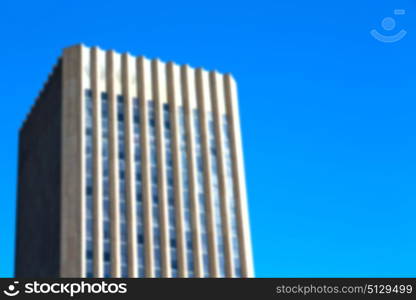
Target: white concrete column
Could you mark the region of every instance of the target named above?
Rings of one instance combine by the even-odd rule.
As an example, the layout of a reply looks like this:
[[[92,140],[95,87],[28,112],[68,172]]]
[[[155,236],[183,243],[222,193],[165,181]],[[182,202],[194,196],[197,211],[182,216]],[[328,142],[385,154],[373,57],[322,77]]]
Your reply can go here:
[[[93,210],[94,228],[94,247],[93,251],[94,257],[94,276],[99,278],[103,276],[103,216],[103,211],[102,166],[102,133],[101,126],[102,122],[101,113],[101,92],[102,88],[99,74],[100,70],[99,60],[100,50],[95,47],[90,50],[91,60],[91,77],[90,75],[93,104],[93,192],[94,206]]]
[[[216,136],[217,161],[218,171],[218,179],[220,194],[222,229],[224,244],[224,249],[225,273],[227,277],[233,277],[233,258],[232,251],[231,232],[232,234],[229,218],[228,204],[229,194],[226,178],[227,175],[225,158],[223,128],[223,115],[225,114],[224,99],[223,79],[221,75],[214,71],[210,72],[210,83],[212,99],[213,118]]]
[[[206,207],[206,211],[207,229],[209,245],[210,273],[210,277],[219,277],[218,267],[219,268],[218,260],[216,230],[215,210],[214,209],[212,183],[212,170],[209,128],[207,116],[211,111],[211,105],[208,73],[200,68],[195,70],[196,78],[196,86],[199,112],[201,136],[202,155],[204,168],[204,183]]]
[[[171,131],[172,143],[172,150],[174,182],[175,207],[176,213],[176,227],[177,237],[176,241],[178,261],[178,277],[187,277],[187,261],[185,249],[186,249],[184,226],[183,190],[182,189],[183,184],[181,160],[179,127],[178,112],[178,108],[181,104],[180,76],[179,67],[171,62],[166,63],[167,77],[168,97],[170,104]]]
[[[126,214],[127,220],[128,242],[127,240],[128,254],[129,276],[134,278],[138,276],[137,259],[137,248],[136,203],[135,163],[134,158],[134,144],[133,121],[133,97],[135,94],[135,86],[132,80],[132,71],[135,71],[134,64],[134,59],[128,54],[122,54],[122,91],[124,98],[125,139],[125,144],[126,148],[125,153],[126,177],[125,176],[126,188],[126,204],[127,210]]]
[[[193,112],[197,107],[195,91],[195,79],[193,71],[188,65],[181,66],[181,81],[184,110],[185,123],[187,134],[187,154],[189,174],[189,186],[190,208],[192,216],[192,239],[195,277],[203,278],[203,265],[201,243],[200,222],[199,224],[200,209],[205,209],[199,207],[198,196],[198,172],[196,163],[195,140],[194,116]]]
[[[154,263],[153,230],[152,203],[152,195],[150,162],[149,131],[148,126],[149,128],[148,108],[147,101],[152,99],[151,74],[151,66],[149,60],[143,57],[137,57],[137,64],[138,93],[140,104],[141,137],[142,155],[142,187],[143,207],[144,229],[144,245],[145,253],[146,277],[154,277]]]
[[[109,108],[109,163],[110,185],[111,235],[111,255],[112,277],[120,277],[121,273],[120,266],[120,233],[119,226],[120,222],[119,213],[119,172],[118,151],[117,110],[117,94],[115,85],[117,67],[116,66],[116,55],[114,51],[111,50],[106,52],[107,76],[107,88]]]
[[[160,234],[161,240],[160,244],[161,262],[161,271],[163,277],[171,277],[171,266],[170,241],[168,211],[166,164],[165,132],[163,105],[167,103],[166,94],[165,65],[155,58],[152,62],[152,77],[153,99],[155,102],[155,118],[157,151],[158,189],[159,210],[160,230]]]
[[[245,181],[245,177],[242,146],[237,97],[237,88],[234,78],[229,74],[224,75],[225,99],[229,118],[230,138],[231,149],[233,165],[234,185],[234,191],[236,198],[237,220],[239,231],[239,236],[240,254],[242,270],[242,277],[253,277],[254,275],[251,241],[247,200]]]
[[[85,196],[85,176],[83,171],[85,166],[84,125],[83,98],[84,92],[83,79],[84,75],[84,59],[85,51],[83,45],[78,45],[64,50],[62,58],[63,77],[62,82],[63,89],[62,126],[62,169],[61,222],[61,260],[60,273],[61,277],[81,277],[85,276],[85,234],[84,230],[85,226],[84,212]]]

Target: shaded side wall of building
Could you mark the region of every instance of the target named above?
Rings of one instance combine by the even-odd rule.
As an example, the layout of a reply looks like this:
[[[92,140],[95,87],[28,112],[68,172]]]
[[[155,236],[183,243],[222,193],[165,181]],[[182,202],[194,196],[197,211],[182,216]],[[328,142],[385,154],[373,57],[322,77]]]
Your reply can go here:
[[[16,244],[15,277],[59,277],[60,247],[60,205],[61,171],[60,163],[62,130],[61,126],[62,96],[62,65],[60,61],[50,76],[22,127],[19,136],[18,190]]]

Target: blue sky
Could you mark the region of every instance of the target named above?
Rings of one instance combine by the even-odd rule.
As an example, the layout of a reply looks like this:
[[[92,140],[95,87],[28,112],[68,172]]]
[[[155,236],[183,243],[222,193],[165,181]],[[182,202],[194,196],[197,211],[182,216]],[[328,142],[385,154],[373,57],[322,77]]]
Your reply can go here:
[[[378,1],[321,1],[292,0],[270,1],[258,0],[253,2],[214,0],[205,3],[198,1],[16,1],[4,0],[0,12],[0,86],[2,97],[0,132],[3,143],[0,151],[0,277],[13,276],[13,265],[18,129],[63,47],[81,42],[119,51],[145,55],[234,74],[239,84],[240,105],[256,276],[263,277],[342,276],[416,276],[416,134],[415,127],[416,103],[416,3],[410,0]],[[408,32],[404,39],[395,43],[381,43],[369,34],[373,28],[386,35],[392,35],[403,29]],[[380,22],[386,17],[395,17],[397,27],[390,31],[384,30]],[[393,9],[406,9],[406,14],[398,16],[393,14]]]

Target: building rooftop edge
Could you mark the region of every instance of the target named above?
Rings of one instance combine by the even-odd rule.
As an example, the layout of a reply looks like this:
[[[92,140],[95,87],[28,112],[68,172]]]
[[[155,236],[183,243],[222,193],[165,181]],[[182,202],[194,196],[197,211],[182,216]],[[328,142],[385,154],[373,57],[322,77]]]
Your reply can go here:
[[[62,61],[62,57],[59,57],[57,61],[52,67],[51,71],[48,74],[47,78],[43,82],[41,89],[39,90],[34,102],[33,103],[30,107],[29,111],[26,114],[23,120],[19,129],[20,132],[25,126],[29,119],[32,114],[33,110],[37,107],[37,105],[42,98],[43,94],[44,94],[48,87],[48,85],[51,81],[52,77],[54,76],[58,69],[61,65]]]
[[[128,51],[122,52],[117,51],[113,49],[104,49],[97,45],[89,46],[83,43],[78,43],[63,48],[63,52],[67,49],[75,48],[79,47],[90,50],[95,49],[102,51],[106,53],[108,52],[112,52],[117,55],[121,56],[126,55],[136,59],[141,58],[149,61],[153,61],[155,60],[159,62],[167,65],[172,64],[181,68],[185,68],[185,67],[196,70],[200,69],[205,72],[214,72],[224,76],[229,76],[233,77],[230,72],[221,72],[215,69],[206,69],[202,66],[198,66],[194,67],[188,63],[181,64],[169,59],[170,60],[163,60],[159,57],[155,57],[153,58],[146,56],[142,54],[135,55]]]
[[[232,81],[236,81],[233,75],[229,72],[222,73],[217,70],[212,70],[206,69],[200,66],[196,67],[191,66],[189,63],[179,64],[171,60],[163,61],[158,57],[152,58],[142,55],[134,55],[129,52],[118,52],[114,49],[110,49],[106,50],[97,45],[93,46],[88,46],[83,43],[76,43],[63,48],[62,51],[62,55],[58,57],[57,62],[53,66],[37,95],[34,102],[31,106],[28,112],[23,120],[19,129],[19,131],[22,131],[31,116],[33,111],[42,97],[43,94],[47,88],[49,82],[52,77],[61,63],[63,54],[65,50],[76,48],[82,48],[90,50],[97,49],[95,50],[106,52],[113,52],[114,54],[122,56],[125,55],[129,56],[135,59],[144,59],[150,62],[156,61],[159,63],[165,64],[166,66],[171,65],[178,67],[181,69],[191,69],[191,70],[217,74],[226,77],[230,77]]]

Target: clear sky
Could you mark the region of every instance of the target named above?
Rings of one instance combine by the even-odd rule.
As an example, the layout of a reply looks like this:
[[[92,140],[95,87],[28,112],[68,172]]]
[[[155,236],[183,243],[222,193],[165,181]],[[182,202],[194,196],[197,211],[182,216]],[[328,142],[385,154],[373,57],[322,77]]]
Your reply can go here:
[[[210,1],[18,1],[2,0],[0,12],[0,86],[2,102],[0,129],[2,144],[0,153],[0,276],[13,276],[13,265],[18,129],[63,47],[78,43],[162,59],[233,73],[239,84],[240,105],[256,276],[260,277],[319,276],[416,276],[416,103],[416,2],[411,0],[388,0],[312,1],[304,0]],[[372,28],[389,37],[405,29],[408,35],[396,43],[383,43],[369,35]],[[406,15],[394,15],[394,9],[406,9]],[[390,16],[397,22],[394,29],[392,19],[381,20]]]

